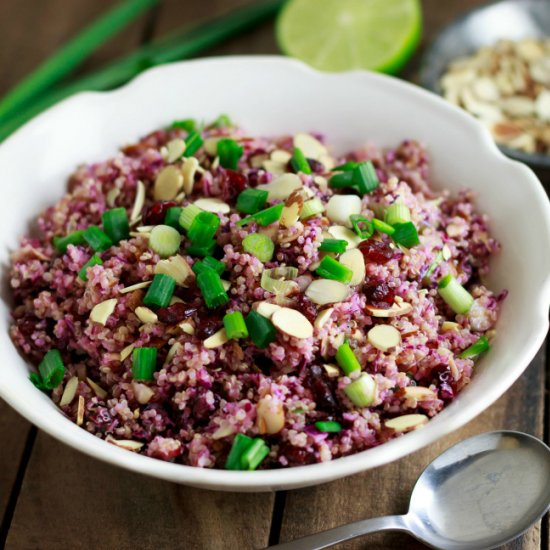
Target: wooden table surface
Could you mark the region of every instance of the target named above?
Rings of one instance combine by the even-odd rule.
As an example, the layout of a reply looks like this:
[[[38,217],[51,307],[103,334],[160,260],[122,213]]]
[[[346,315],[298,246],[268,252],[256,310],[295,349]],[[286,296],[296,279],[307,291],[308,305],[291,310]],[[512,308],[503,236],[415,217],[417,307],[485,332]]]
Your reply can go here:
[[[426,464],[450,445],[471,435],[496,429],[520,430],[548,439],[549,408],[546,393],[546,355],[544,347],[519,381],[496,403],[462,429],[427,448],[390,465],[314,488],[271,494],[230,494],[193,489],[151,479],[96,461],[65,446],[34,428],[0,400],[0,527],[0,547],[16,550],[135,549],[239,549],[258,548],[363,518],[405,512],[413,483]],[[0,0],[0,95],[92,18],[114,4],[114,0]],[[179,26],[224,12],[249,0],[167,0],[153,22],[147,15],[104,47],[87,62],[84,69],[95,67],[139,45],[147,28],[156,36]],[[425,25],[423,45],[447,22],[467,8],[483,3],[478,0],[423,0]],[[268,23],[206,54],[277,53],[272,24]],[[379,534],[349,543],[340,548],[418,549],[424,546],[401,534]],[[549,549],[549,520],[545,518],[518,540],[501,548],[529,550]],[[418,62],[418,54],[406,74],[413,75]]]

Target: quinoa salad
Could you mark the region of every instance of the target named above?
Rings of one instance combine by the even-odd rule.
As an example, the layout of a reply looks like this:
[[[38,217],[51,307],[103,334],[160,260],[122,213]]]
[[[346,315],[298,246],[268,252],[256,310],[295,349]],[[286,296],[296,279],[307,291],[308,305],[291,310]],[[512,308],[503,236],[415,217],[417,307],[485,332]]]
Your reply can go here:
[[[475,360],[489,349],[504,292],[496,294],[483,284],[490,258],[500,247],[489,233],[487,216],[477,212],[467,189],[456,196],[431,188],[429,157],[424,146],[410,139],[384,151],[369,143],[344,155],[334,155],[324,135],[303,132],[274,138],[252,137],[224,115],[206,126],[191,119],[180,120],[123,148],[111,160],[80,166],[70,178],[66,195],[38,217],[38,235],[26,236],[13,256],[10,279],[14,303],[10,337],[36,368],[29,378],[77,425],[113,445],[154,458],[197,467],[237,470],[273,469],[324,462],[371,448],[423,426],[453,400],[475,373]]]

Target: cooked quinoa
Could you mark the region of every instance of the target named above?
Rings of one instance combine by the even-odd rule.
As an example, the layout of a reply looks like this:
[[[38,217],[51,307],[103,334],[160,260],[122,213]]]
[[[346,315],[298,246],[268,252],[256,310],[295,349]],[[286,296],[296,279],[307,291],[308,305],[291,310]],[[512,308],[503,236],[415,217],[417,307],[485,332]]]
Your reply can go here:
[[[189,137],[191,121],[154,132],[104,162],[80,166],[69,179],[67,194],[38,218],[39,235],[25,236],[12,258],[11,285],[14,301],[11,337],[33,364],[40,365],[49,350],[59,350],[63,367],[56,382],[48,387],[42,367],[32,380],[51,397],[65,415],[92,434],[111,443],[151,457],[197,467],[225,468],[235,439],[246,448],[255,441],[261,457],[255,462],[237,462],[237,469],[269,469],[323,462],[368,449],[422,425],[449,404],[472,378],[476,354],[463,351],[491,339],[504,293],[496,295],[483,284],[491,256],[500,246],[489,234],[487,217],[475,211],[472,193],[464,191],[455,196],[432,189],[428,154],[421,144],[409,139],[386,151],[370,144],[340,157],[332,156],[323,136],[314,133],[274,138],[252,137],[223,117]],[[207,253],[223,263],[221,275],[208,267],[210,277],[224,286],[218,307],[206,307],[204,290],[199,284],[203,248],[194,246],[186,229],[175,224],[181,235],[172,254],[162,259],[152,235],[156,226],[163,225],[169,208],[183,207],[196,217],[197,209],[186,208],[196,202],[201,211],[210,211],[220,222]],[[75,244],[60,245],[59,238],[96,225],[106,231],[104,212],[119,208],[129,220],[130,235],[96,252],[88,240],[74,239]],[[239,224],[248,214],[236,211],[237,197],[248,188],[268,191],[260,210],[284,203],[263,227],[261,214]],[[150,282],[161,272],[178,283],[165,308],[152,305]],[[467,301],[457,308],[437,286],[448,275]],[[223,316],[234,311],[245,323],[241,337],[228,338]],[[154,372],[143,375],[135,350],[155,348]],[[404,218],[396,224],[372,226],[372,219],[388,220],[388,208],[398,203]],[[400,225],[413,230],[413,244],[385,234]],[[356,184],[360,167],[368,168],[367,190]],[[334,188],[339,176],[350,173],[349,186]],[[320,251],[322,241],[337,247],[341,252]],[[252,233],[260,236],[262,247],[247,244]],[[355,231],[349,215],[365,217]],[[359,397],[348,388],[361,378]],[[94,254],[98,263],[82,270]],[[263,326],[262,343],[255,332]]]

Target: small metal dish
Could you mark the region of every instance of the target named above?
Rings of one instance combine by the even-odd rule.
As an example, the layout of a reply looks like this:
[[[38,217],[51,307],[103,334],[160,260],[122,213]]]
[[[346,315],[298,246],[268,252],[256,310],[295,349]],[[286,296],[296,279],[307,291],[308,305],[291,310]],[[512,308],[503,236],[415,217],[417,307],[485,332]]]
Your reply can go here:
[[[444,29],[436,38],[426,52],[421,62],[420,81],[421,85],[441,95],[440,78],[449,64],[456,58],[471,54],[481,47],[495,43],[500,39],[518,40],[530,37],[550,37],[550,2],[546,0],[506,0],[475,9],[460,17]],[[550,168],[550,155],[540,154],[531,154],[499,145],[499,147],[506,155],[536,167]]]

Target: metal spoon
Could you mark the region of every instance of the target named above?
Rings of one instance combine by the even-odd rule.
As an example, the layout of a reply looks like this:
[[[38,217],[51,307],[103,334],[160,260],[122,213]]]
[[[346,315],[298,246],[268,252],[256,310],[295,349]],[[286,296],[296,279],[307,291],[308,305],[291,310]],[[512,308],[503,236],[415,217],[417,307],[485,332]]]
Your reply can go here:
[[[413,489],[408,514],[363,520],[322,532],[274,547],[280,550],[319,550],[370,533],[389,530],[406,532],[430,546],[447,550],[482,550],[494,548],[512,540],[524,532],[546,512],[550,505],[550,449],[538,439],[524,433],[509,431],[498,431],[475,436],[453,446],[437,458],[424,470]]]

